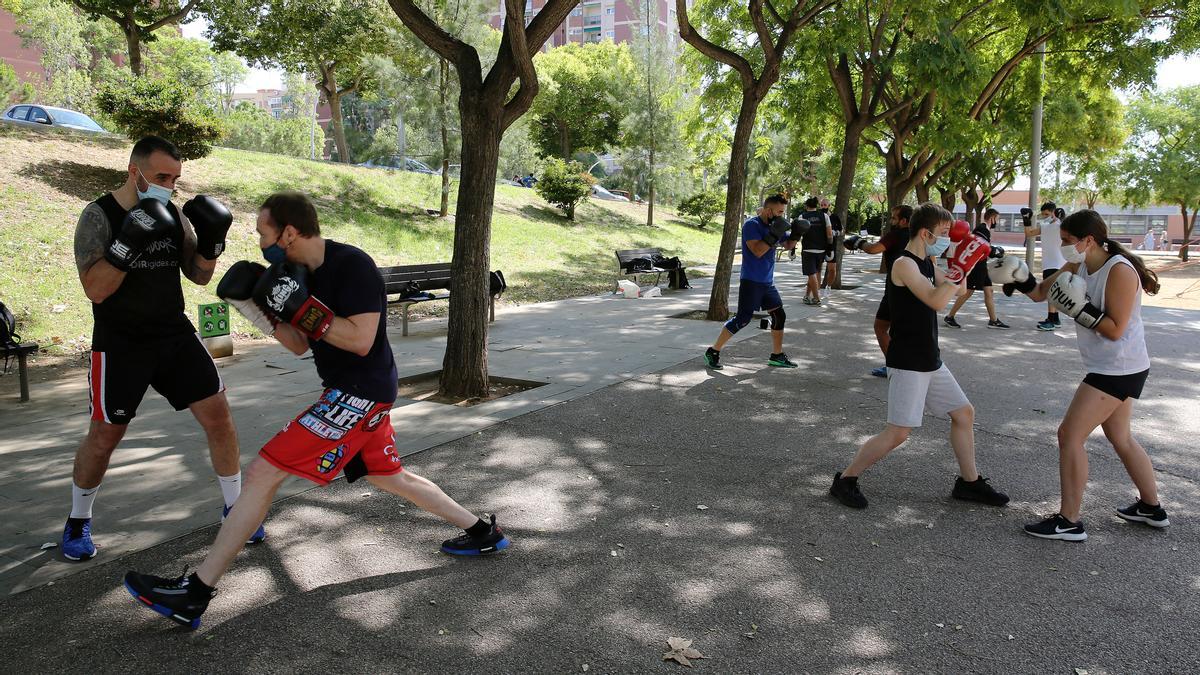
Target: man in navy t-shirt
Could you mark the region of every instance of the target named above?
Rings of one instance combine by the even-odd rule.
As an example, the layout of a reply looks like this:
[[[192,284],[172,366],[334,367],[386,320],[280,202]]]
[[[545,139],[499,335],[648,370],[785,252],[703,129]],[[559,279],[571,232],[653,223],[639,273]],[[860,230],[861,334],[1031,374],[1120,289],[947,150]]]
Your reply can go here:
[[[796,242],[789,235],[790,227],[783,218],[788,201],[781,195],[773,195],[766,198],[758,214],[744,223],[742,230],[742,257],[737,314],[726,322],[716,342],[704,354],[706,366],[721,370],[720,350],[736,333],[751,322],[754,312],[760,309],[766,310],[769,316],[774,350],[769,356],[768,365],[778,367],[793,368],[797,367],[782,350],[785,314],[781,297],[773,282],[776,245],[782,245],[787,249],[794,249]]]
[[[260,208],[257,227],[263,254],[271,268],[244,261],[232,265],[217,291],[255,325],[298,355],[310,350],[325,391],[270,440],[248,468],[242,492],[224,522],[206,558],[192,574],[168,579],[131,571],[125,575],[125,587],[141,603],[181,624],[197,627],[219,580],[265,515],[279,486],[291,474],[325,486],[344,470],[348,483],[364,476],[376,487],[404,498],[466,531],[442,543],[442,552],[459,555],[483,555],[507,548],[509,541],[492,516],[488,523],[458,504],[432,482],[405,469],[395,451],[395,441],[389,413],[397,396],[397,370],[386,332],[386,298],[384,282],[373,260],[361,249],[321,238],[315,207],[303,193],[285,192],[271,195]]]

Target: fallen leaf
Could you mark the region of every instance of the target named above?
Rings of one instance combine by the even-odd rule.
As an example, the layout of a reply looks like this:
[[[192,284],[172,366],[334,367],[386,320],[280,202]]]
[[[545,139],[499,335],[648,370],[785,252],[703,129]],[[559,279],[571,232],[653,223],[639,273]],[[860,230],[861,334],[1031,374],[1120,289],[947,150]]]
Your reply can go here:
[[[926,525],[926,529],[934,529],[934,524],[931,522]]]
[[[944,628],[946,624],[942,623],[935,623],[934,625],[939,628]]]
[[[585,663],[583,664],[582,664],[581,668],[583,672],[587,672],[589,669],[589,664]]]
[[[955,625],[954,629],[957,630],[962,630],[964,626],[960,625]]]
[[[432,598],[429,602],[430,605],[432,605],[436,606],[436,600],[432,600]]]
[[[439,629],[438,631],[438,635],[445,635],[446,631],[443,629]]]
[[[611,549],[610,554],[613,557],[617,557],[618,555],[617,551],[616,550],[612,550]]]
[[[63,304],[57,304],[52,307],[51,312],[54,313],[62,313],[67,309],[67,305]]]
[[[699,651],[691,647],[693,641],[677,637],[669,637],[667,643],[670,650],[663,654],[663,661],[674,661],[684,666],[691,667],[690,659],[703,659],[708,657],[703,656]]]
[[[621,543],[618,543],[616,544],[618,548],[623,549],[625,548],[625,545]]]
[[[1013,635],[1011,634],[1010,633],[1007,637],[1008,641],[1009,639],[1010,641],[1015,639]]]
[[[41,545],[40,550],[45,550],[55,548],[59,545],[54,542],[48,542]]]
[[[1092,576],[1098,576],[1099,574],[1100,573],[1096,570],[1093,570],[1088,573]]]
[[[1088,671],[1086,669],[1080,668],[1075,668],[1074,671],[1076,675],[1088,675]]]
[[[700,504],[696,506],[698,510],[707,510],[709,509],[708,505]]]

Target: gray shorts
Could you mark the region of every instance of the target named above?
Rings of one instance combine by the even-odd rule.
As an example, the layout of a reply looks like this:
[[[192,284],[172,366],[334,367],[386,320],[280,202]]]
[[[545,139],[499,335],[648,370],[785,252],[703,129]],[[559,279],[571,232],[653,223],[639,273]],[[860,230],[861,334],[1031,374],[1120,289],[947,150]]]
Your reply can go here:
[[[943,415],[968,405],[969,401],[948,368],[943,364],[937,371],[927,372],[888,368],[888,407],[887,422],[892,425],[913,428],[922,426],[923,411],[928,410],[931,414]]]

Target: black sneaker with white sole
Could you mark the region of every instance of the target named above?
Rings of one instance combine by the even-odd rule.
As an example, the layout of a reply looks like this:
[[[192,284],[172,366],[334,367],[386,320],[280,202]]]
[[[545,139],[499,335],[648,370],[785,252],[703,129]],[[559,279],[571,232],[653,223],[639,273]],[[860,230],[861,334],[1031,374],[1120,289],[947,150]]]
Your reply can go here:
[[[858,477],[849,477],[843,478],[841,472],[836,472],[829,493],[845,506],[862,510],[868,506],[868,502],[858,486]]]
[[[1009,497],[1005,494],[994,489],[985,477],[980,476],[974,481],[968,482],[961,477],[957,477],[952,492],[952,497],[961,500],[976,502],[992,506],[1005,506],[1009,501]]]
[[[1024,526],[1024,531],[1031,536],[1047,539],[1055,539],[1076,542],[1081,542],[1086,540],[1088,536],[1081,521],[1076,523],[1069,520],[1060,514],[1055,514],[1039,522]]]
[[[124,584],[129,593],[139,602],[154,611],[178,623],[193,629],[198,628],[203,614],[212,598],[216,595],[216,589],[203,584],[194,572],[189,576],[186,567],[183,574],[176,578],[166,578],[129,571],[125,575]]]
[[[1124,508],[1119,508],[1115,511],[1119,517],[1128,521],[1142,523],[1154,528],[1164,528],[1170,525],[1167,514],[1161,505],[1149,505],[1139,499],[1136,503]]]

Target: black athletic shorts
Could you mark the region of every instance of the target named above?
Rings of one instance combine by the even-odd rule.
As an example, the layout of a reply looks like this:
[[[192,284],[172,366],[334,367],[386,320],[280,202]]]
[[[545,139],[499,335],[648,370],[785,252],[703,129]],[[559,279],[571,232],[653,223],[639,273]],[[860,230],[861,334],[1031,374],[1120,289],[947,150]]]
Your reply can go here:
[[[970,290],[982,290],[992,286],[989,275],[987,264],[986,258],[976,263],[968,275],[966,287]]]
[[[145,345],[140,345],[92,352],[89,376],[89,391],[92,420],[127,425],[134,417],[148,387],[152,387],[178,411],[224,390],[224,386],[214,361],[196,333],[190,333]]]
[[[1059,271],[1058,268],[1056,268],[1043,270],[1041,274],[1043,281],[1047,279]]]
[[[875,316],[876,321],[881,321],[890,322],[891,321],[890,310],[888,302],[888,297],[885,293],[881,300]]]
[[[1139,400],[1149,373],[1149,369],[1137,373],[1125,375],[1109,375],[1094,373],[1088,373],[1084,378],[1083,382],[1119,400],[1124,401],[1131,397]]]
[[[821,266],[825,261],[825,252],[815,252],[801,251],[802,269],[802,273],[807,276],[815,275],[820,273]]]

